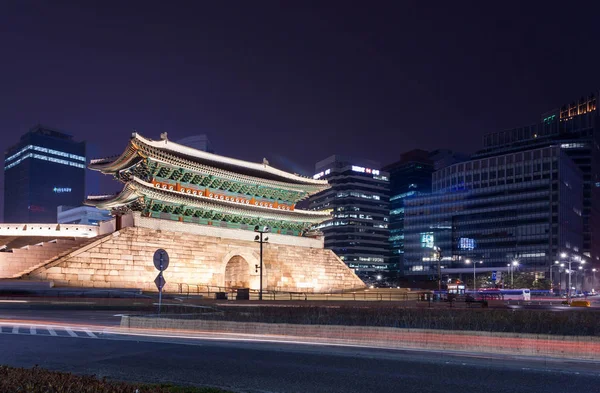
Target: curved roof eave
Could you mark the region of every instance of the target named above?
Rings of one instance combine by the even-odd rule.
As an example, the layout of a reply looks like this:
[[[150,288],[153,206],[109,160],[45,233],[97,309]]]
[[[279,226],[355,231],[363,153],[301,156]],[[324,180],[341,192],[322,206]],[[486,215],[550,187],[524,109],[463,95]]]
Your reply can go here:
[[[133,187],[137,190],[139,186],[145,188],[147,192],[170,195],[172,198],[189,201],[193,204],[200,205],[211,205],[220,210],[239,210],[241,215],[245,212],[257,212],[257,214],[262,211],[265,216],[272,215],[283,215],[278,219],[292,220],[297,221],[318,219],[320,222],[331,218],[331,214],[318,211],[296,210],[279,210],[262,206],[248,205],[244,205],[234,202],[210,198],[203,196],[191,196],[187,194],[182,194],[176,191],[153,187],[153,184],[146,182],[134,176],[128,185],[134,183]]]
[[[242,168],[246,168],[284,178],[297,183],[317,186],[328,187],[328,182],[325,180],[319,180],[292,174],[282,170],[274,168],[266,164],[256,163],[218,155],[191,148],[168,140],[153,141],[142,136],[137,133],[133,133],[133,138],[141,142],[153,147],[188,156]]]
[[[318,223],[331,218],[331,214],[322,212],[301,210],[278,210],[270,208],[258,206],[242,205],[235,202],[225,201],[210,198],[202,196],[191,196],[173,191],[160,188],[156,188],[150,183],[148,183],[134,176],[131,181],[127,183],[123,190],[116,196],[110,199],[87,199],[85,204],[104,209],[108,209],[118,207],[133,202],[141,196],[156,194],[166,196],[172,201],[164,200],[169,203],[180,203],[184,205],[196,206],[200,208],[214,209],[223,212],[230,211],[235,214],[264,217],[266,219],[284,220],[289,221]]]
[[[84,204],[89,206],[93,206],[102,209],[109,209],[119,207],[133,202],[141,196],[136,191],[130,187],[126,186],[119,194],[115,195],[111,195],[96,197],[89,197],[85,200]]]

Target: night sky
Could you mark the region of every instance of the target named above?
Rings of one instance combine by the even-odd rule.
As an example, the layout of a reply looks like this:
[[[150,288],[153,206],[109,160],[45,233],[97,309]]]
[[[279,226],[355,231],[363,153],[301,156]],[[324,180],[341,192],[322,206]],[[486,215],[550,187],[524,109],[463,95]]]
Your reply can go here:
[[[104,155],[121,153],[133,129],[154,140],[165,130],[172,141],[193,134],[207,134],[219,154],[255,161],[267,157],[274,166],[311,176],[315,162],[335,153],[377,160],[385,164],[398,160],[400,153],[415,148],[448,148],[471,153],[481,146],[482,134],[536,122],[540,114],[600,88],[599,2],[486,2],[415,1],[367,2],[295,1],[203,1],[183,2],[85,1],[81,2],[0,0],[0,147],[3,151],[32,126],[40,123],[60,129],[98,145]]]

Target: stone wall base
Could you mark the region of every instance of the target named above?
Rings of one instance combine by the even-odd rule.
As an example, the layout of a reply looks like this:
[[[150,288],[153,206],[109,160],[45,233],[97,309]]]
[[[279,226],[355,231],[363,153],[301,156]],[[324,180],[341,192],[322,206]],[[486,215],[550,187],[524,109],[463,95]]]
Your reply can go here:
[[[156,292],[154,281],[158,273],[153,264],[153,254],[158,249],[166,250],[170,258],[170,265],[163,275],[167,283],[165,290],[175,293],[179,289],[192,293],[209,289],[213,292],[230,287],[247,287],[253,289],[259,289],[259,245],[253,241],[255,233],[248,232],[248,240],[242,240],[138,227],[127,227],[31,272],[26,278],[37,280],[51,280],[58,286],[110,288],[133,288]],[[353,289],[364,288],[364,283],[330,250],[291,245],[265,243],[263,251],[263,289],[272,291],[331,292]]]

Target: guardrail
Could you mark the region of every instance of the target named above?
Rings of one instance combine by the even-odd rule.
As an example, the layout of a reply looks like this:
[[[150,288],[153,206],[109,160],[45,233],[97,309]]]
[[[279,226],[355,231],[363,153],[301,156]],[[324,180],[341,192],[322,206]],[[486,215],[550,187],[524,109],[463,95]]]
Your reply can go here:
[[[276,300],[301,301],[316,300],[325,301],[329,300],[368,301],[414,301],[421,300],[422,294],[429,294],[429,291],[418,292],[412,291],[382,288],[382,289],[372,289],[345,291],[313,292],[274,290],[263,290],[263,300]],[[216,298],[218,294],[225,294],[226,300],[235,300],[237,296],[239,288],[224,287],[199,284],[175,283],[166,285],[164,291],[169,294],[180,295],[187,297],[194,296],[203,296],[207,298]],[[259,291],[254,289],[249,290],[250,300],[258,300],[259,296]]]

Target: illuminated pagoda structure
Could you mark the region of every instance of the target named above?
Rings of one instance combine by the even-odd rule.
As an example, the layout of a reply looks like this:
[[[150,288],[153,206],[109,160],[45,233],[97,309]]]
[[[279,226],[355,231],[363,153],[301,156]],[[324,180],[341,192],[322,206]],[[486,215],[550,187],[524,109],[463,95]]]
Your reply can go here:
[[[139,211],[142,217],[147,217],[228,228],[253,230],[256,225],[269,226],[272,232],[287,235],[304,236],[311,235],[310,227],[330,218],[329,211],[307,211],[294,208],[298,201],[329,188],[328,182],[293,174],[271,167],[265,159],[262,163],[254,163],[209,153],[169,141],[165,132],[158,141],[148,139],[134,132],[125,150],[120,156],[91,160],[90,169],[113,175],[126,185],[118,195],[88,197],[86,204],[103,209],[111,209],[118,214],[125,211]]]

